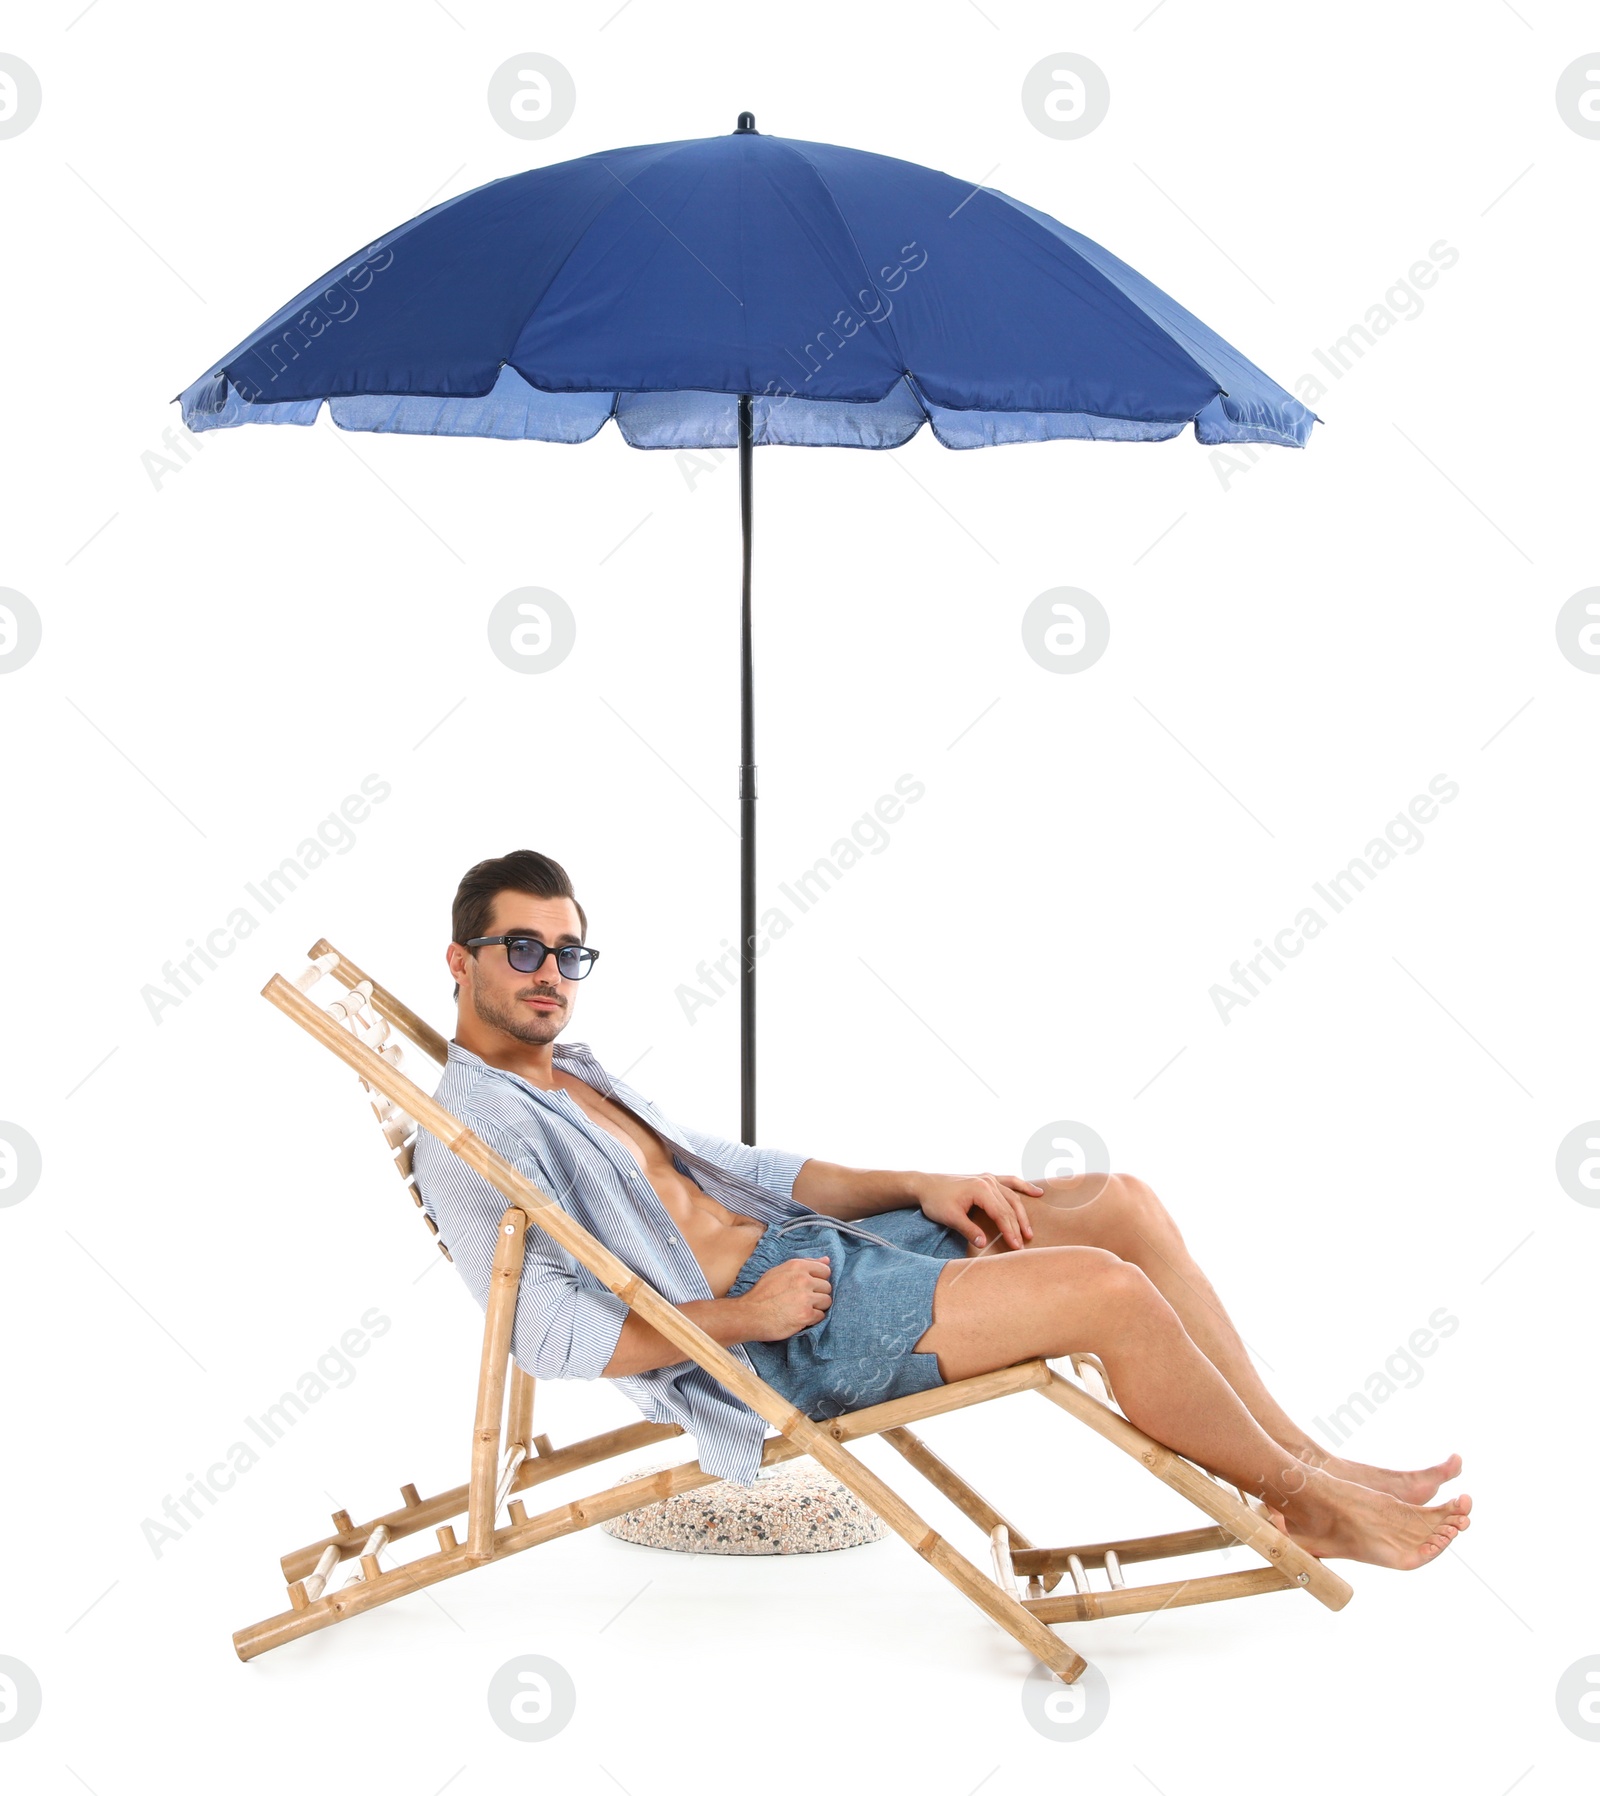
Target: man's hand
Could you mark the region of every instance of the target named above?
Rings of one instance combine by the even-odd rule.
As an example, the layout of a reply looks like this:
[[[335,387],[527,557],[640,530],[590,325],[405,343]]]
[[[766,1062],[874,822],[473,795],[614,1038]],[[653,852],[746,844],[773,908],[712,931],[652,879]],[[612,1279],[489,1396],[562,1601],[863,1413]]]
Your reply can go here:
[[[988,1244],[984,1231],[967,1213],[975,1207],[994,1220],[998,1233],[1013,1249],[1020,1249],[1034,1234],[1020,1196],[1043,1196],[1043,1186],[1012,1175],[945,1175],[917,1174],[912,1188],[923,1214],[958,1231],[980,1249]]]
[[[779,1262],[755,1281],[745,1293],[732,1301],[740,1305],[743,1331],[740,1338],[767,1341],[786,1339],[821,1319],[831,1304],[831,1264],[827,1258],[791,1258]]]

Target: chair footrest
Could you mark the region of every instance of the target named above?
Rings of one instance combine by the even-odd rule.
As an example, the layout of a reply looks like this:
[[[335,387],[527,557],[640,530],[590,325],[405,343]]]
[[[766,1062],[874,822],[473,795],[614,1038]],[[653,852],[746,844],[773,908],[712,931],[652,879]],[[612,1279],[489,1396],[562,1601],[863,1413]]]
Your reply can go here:
[[[1225,1549],[1238,1544],[1235,1537],[1221,1526],[1212,1525],[1155,1535],[1064,1547],[1016,1547],[1011,1557],[1018,1576],[1038,1575],[1069,1570],[1069,1559],[1075,1556],[1087,1567],[1103,1566],[1109,1552],[1121,1563],[1128,1564]]]
[[[1271,1567],[1165,1583],[1023,1599],[1023,1605],[1043,1623],[1083,1621],[1133,1613],[1188,1606],[1299,1587],[1294,1578]]]

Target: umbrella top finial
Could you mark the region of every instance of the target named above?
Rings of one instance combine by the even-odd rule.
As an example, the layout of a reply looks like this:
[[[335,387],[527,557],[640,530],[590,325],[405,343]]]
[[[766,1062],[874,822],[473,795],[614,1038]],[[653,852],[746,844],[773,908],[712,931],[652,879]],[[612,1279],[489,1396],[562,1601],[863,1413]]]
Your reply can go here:
[[[739,114],[736,127],[736,134],[756,133],[754,114],[748,111],[744,111]]]

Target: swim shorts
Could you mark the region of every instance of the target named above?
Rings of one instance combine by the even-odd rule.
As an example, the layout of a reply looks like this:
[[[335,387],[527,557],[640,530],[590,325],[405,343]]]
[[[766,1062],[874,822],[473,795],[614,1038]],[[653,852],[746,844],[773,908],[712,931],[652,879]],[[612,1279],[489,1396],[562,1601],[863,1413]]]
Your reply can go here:
[[[833,1218],[796,1218],[768,1224],[726,1295],[738,1298],[774,1265],[793,1257],[827,1258],[830,1268],[832,1304],[820,1319],[783,1340],[743,1342],[758,1375],[805,1414],[818,1421],[941,1385],[936,1353],[913,1349],[931,1322],[934,1288],[946,1261],[967,1257],[965,1236],[912,1207],[875,1214],[858,1225]]]

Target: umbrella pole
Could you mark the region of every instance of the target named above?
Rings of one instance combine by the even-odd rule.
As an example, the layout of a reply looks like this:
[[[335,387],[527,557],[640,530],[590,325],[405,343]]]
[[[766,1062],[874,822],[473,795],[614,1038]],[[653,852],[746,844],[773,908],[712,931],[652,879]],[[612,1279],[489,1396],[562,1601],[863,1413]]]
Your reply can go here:
[[[753,444],[751,396],[739,395],[738,408],[742,562],[741,661],[741,759],[739,777],[741,874],[740,977],[741,1139],[744,1144],[756,1143],[755,876],[756,832],[756,774],[753,739],[753,673],[751,619],[751,557]]]

